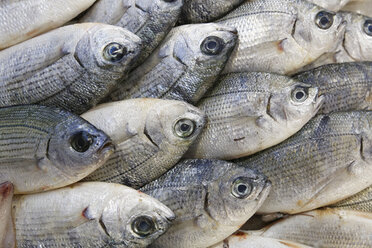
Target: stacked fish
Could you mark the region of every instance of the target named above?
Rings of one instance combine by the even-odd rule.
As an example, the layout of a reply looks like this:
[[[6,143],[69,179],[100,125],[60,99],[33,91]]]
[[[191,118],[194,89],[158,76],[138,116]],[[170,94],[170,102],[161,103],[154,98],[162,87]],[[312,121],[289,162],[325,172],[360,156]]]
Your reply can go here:
[[[21,247],[97,247],[222,248],[329,247],[372,247],[372,0],[85,0],[1,0],[0,8],[0,248]]]

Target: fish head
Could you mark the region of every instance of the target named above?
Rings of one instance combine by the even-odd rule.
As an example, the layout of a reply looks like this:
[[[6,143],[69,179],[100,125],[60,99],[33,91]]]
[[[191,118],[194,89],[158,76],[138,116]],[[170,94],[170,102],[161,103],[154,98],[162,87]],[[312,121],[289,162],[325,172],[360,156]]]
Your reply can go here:
[[[114,146],[111,141],[111,140],[103,131],[99,130],[89,123],[80,118],[72,118],[70,117],[61,122],[55,127],[54,132],[48,142],[46,156],[52,165],[57,168],[68,178],[72,179],[77,177],[81,178],[89,174],[102,165],[114,151]]]
[[[125,247],[146,247],[166,231],[167,231],[175,217],[175,214],[166,206],[157,200],[139,191],[137,191],[135,196],[128,194],[128,197],[115,197],[109,201],[103,211],[101,219],[101,223],[109,236],[119,244],[125,243]]]
[[[181,13],[181,9],[183,5],[183,0],[154,0],[150,1],[148,0],[135,0],[135,4],[137,8],[141,9],[143,11],[150,14],[154,20],[157,19],[161,20],[165,17],[170,18],[178,18],[179,14]]]
[[[74,53],[74,58],[80,66],[97,77],[110,81],[118,80],[125,76],[126,72],[130,69],[135,60],[139,56],[141,49],[141,39],[134,34],[120,27],[103,24],[95,24],[84,34],[77,44]]]
[[[153,143],[158,147],[163,146],[182,148],[187,148],[193,142],[203,129],[206,123],[206,117],[204,112],[193,106],[184,102],[169,100],[161,100],[150,110],[146,118],[145,131],[146,134]]]

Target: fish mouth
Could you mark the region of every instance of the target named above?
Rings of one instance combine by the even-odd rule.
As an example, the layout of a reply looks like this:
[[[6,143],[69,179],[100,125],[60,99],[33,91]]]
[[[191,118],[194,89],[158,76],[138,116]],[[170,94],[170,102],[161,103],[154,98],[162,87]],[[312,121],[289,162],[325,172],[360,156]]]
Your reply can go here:
[[[103,144],[98,151],[98,152],[102,154],[106,157],[111,155],[115,150],[115,146],[111,140],[112,139],[106,139],[103,143]]]
[[[315,99],[314,97],[315,108],[315,112],[314,115],[318,112],[321,107],[322,107],[325,100],[325,97],[322,95],[319,96],[317,92]]]

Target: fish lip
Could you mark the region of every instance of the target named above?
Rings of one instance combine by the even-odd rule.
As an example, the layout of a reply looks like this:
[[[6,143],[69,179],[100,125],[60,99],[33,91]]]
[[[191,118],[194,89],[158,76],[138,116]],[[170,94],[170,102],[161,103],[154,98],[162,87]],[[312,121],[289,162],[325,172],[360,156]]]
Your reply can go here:
[[[315,106],[315,110],[316,110],[314,115],[318,112],[321,107],[322,107],[325,100],[325,99],[324,95],[320,95],[320,97],[317,93],[316,96],[314,99]]]
[[[108,138],[107,137],[101,146],[98,150],[98,152],[107,156],[112,154],[113,153],[115,149],[115,145],[113,143],[111,139]]]

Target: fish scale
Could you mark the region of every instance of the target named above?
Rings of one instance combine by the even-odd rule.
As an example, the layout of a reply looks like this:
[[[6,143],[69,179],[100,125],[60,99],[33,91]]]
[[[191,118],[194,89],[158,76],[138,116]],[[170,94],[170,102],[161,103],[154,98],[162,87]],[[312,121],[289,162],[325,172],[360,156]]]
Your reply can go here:
[[[362,211],[372,213],[372,186],[369,187],[354,195],[331,206],[333,208],[348,209],[358,211]]]

